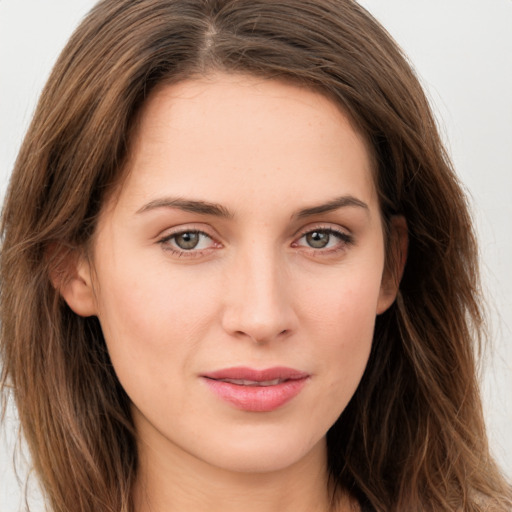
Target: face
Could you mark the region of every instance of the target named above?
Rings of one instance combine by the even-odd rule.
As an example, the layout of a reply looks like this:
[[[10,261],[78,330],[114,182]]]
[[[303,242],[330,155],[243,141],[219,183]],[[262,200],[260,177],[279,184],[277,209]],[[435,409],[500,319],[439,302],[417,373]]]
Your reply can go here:
[[[72,308],[81,315],[98,315],[116,373],[133,404],[133,415],[140,442],[163,453],[192,457],[211,465],[237,471],[269,471],[284,468],[325,447],[325,436],[356,390],[369,356],[376,316],[387,308],[395,297],[382,286],[384,262],[383,232],[368,149],[345,115],[329,100],[319,94],[284,83],[241,76],[217,75],[161,88],[147,101],[137,127],[126,177],[118,194],[103,208],[93,243],[92,266],[81,261],[74,283],[65,295]]]

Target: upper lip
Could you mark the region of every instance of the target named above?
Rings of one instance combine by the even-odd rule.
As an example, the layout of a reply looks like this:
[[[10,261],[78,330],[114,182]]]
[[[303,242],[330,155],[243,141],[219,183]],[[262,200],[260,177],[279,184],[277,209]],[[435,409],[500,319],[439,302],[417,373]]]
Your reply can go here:
[[[232,380],[239,380],[259,382],[264,382],[278,380],[282,381],[289,380],[297,380],[309,377],[308,373],[296,369],[285,367],[273,367],[265,369],[255,369],[247,367],[231,367],[202,374],[203,377],[215,380],[223,380],[227,379]]]

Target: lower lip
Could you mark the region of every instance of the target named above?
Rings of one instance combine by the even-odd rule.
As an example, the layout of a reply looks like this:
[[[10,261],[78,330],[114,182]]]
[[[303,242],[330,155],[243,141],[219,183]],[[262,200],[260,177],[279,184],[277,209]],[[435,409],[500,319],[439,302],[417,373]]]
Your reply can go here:
[[[305,385],[308,378],[304,378],[285,381],[279,384],[270,386],[248,386],[238,385],[208,378],[204,379],[209,388],[222,399],[239,409],[251,412],[269,412],[277,409],[281,407],[298,395]]]

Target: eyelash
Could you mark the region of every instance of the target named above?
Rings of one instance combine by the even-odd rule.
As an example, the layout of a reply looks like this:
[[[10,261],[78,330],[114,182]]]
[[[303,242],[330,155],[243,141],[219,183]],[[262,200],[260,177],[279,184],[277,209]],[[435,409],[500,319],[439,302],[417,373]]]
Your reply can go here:
[[[194,258],[195,257],[201,257],[214,248],[210,247],[203,249],[198,249],[192,248],[189,250],[179,248],[171,245],[172,241],[175,241],[176,237],[187,234],[194,235],[198,235],[201,237],[206,237],[212,240],[213,244],[221,248],[221,244],[217,242],[207,233],[201,230],[192,228],[190,229],[184,229],[165,236],[158,240],[158,243],[161,244],[164,249],[174,255],[180,257]]]
[[[178,231],[160,238],[157,242],[163,246],[164,250],[171,252],[174,256],[192,258],[201,257],[215,249],[223,246],[214,240],[212,236],[205,232],[198,229],[191,228]],[[319,226],[302,232],[295,242],[292,243],[292,247],[301,247],[307,250],[312,254],[317,255],[330,255],[344,250],[349,246],[354,244],[354,240],[353,236],[343,231],[334,228],[325,226]],[[209,247],[205,249],[198,249],[192,248],[188,250],[172,246],[170,242],[175,241],[176,237],[186,234],[209,238],[218,247]],[[320,233],[324,235],[333,236],[340,240],[336,247],[326,248],[316,248],[299,244],[300,240],[314,233]],[[327,244],[331,243],[329,238]]]
[[[302,232],[297,241],[292,244],[293,247],[302,247],[310,252],[310,254],[317,256],[323,256],[332,255],[345,250],[350,246],[354,244],[354,237],[350,234],[344,231],[336,229],[331,226],[317,226]],[[303,246],[298,244],[298,241],[314,233],[319,233],[337,238],[338,242],[335,247],[327,248],[316,248],[309,246]],[[330,239],[329,241],[326,243],[330,243]]]

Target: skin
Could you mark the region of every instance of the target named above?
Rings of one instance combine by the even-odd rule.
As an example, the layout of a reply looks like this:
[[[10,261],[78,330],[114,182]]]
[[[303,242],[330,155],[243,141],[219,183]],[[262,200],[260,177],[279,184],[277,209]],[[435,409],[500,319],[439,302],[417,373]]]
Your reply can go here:
[[[161,88],[147,100],[136,128],[126,176],[121,187],[103,209],[94,238],[92,260],[81,258],[62,294],[78,315],[98,315],[117,376],[131,399],[140,455],[140,470],[135,489],[136,511],[325,511],[329,509],[325,434],[353,396],[368,360],[376,315],[389,308],[397,291],[390,278],[384,274],[384,238],[377,196],[372,176],[372,162],[365,143],[339,108],[321,94],[284,83],[237,75],[218,74]],[[260,369],[283,365],[309,374],[301,393],[283,406],[271,412],[250,412],[238,409],[215,395],[204,382],[203,373],[237,365]],[[185,250],[178,245],[199,230],[198,246]],[[347,497],[340,501],[338,510],[352,509]],[[189,201],[208,202],[205,212]]]

